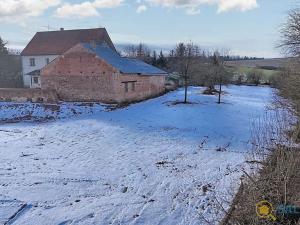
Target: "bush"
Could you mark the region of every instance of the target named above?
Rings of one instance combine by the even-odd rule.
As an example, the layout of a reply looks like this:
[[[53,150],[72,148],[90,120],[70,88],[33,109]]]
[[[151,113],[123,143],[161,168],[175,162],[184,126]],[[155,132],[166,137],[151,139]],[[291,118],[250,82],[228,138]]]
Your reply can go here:
[[[270,75],[269,81],[270,85],[275,88],[279,88],[281,78],[282,74],[277,73],[275,74],[271,76]]]
[[[264,76],[262,72],[254,69],[252,70],[249,72],[248,71],[247,78],[247,82],[251,84],[257,85],[261,84],[262,80],[263,80],[263,76]]]

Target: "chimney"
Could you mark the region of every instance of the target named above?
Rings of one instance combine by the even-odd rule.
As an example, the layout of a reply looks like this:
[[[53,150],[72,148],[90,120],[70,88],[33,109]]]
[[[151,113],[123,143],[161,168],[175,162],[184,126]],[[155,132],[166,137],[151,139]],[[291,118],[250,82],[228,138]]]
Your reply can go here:
[[[64,31],[64,28],[60,28],[60,31]]]

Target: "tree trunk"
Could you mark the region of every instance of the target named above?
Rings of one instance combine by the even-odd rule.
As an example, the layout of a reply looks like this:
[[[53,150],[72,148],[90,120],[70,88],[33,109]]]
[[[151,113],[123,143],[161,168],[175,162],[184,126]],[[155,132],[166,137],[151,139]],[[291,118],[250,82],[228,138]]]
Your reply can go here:
[[[186,75],[184,81],[185,79],[185,85],[184,83],[185,87],[185,98],[184,103],[187,103],[187,93],[188,89],[187,76]]]
[[[222,84],[220,84],[219,87],[219,93],[218,104],[222,103],[221,102],[221,98],[222,88]]]

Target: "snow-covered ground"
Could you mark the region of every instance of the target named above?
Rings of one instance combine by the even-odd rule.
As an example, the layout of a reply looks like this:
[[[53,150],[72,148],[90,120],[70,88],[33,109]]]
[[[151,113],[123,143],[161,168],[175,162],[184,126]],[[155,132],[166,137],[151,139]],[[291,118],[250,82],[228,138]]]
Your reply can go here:
[[[229,86],[223,99],[225,104],[216,105],[217,96],[205,96],[200,94],[202,89],[194,87],[189,89],[189,100],[195,104],[183,105],[173,105],[172,102],[183,99],[183,90],[172,92],[161,97],[112,111],[107,111],[104,106],[93,106],[82,109],[77,105],[61,107],[60,112],[55,114],[58,119],[46,122],[25,122],[0,125],[0,200],[13,199],[24,203],[25,207],[9,224],[38,225],[95,224],[99,225],[116,224],[145,224],[149,225],[164,224],[207,224],[205,220],[211,221],[215,218],[221,218],[225,213],[219,208],[215,209],[220,203],[226,208],[225,200],[229,202],[238,186],[242,168],[246,166],[245,162],[252,121],[264,116],[266,108],[272,97],[272,89],[264,87]],[[10,107],[11,103],[0,103],[0,119],[9,119],[23,115],[35,113],[41,118],[50,114],[33,104],[22,104],[18,107]],[[81,114],[73,112],[79,110]],[[6,215],[2,218],[10,218]]]

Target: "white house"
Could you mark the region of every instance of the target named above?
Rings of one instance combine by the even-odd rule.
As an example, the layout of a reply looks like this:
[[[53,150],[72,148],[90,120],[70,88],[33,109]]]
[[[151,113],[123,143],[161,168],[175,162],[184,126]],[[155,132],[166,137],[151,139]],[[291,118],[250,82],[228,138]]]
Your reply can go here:
[[[40,70],[52,61],[74,46],[79,43],[95,42],[100,43],[104,42],[110,46],[114,50],[116,50],[105,28],[88,29],[74,30],[65,30],[62,28],[58,31],[39,32],[35,34],[35,35],[22,52],[21,54],[22,58],[22,65],[23,69],[22,73],[24,86],[30,88],[41,88],[40,74]]]
[[[41,69],[51,61],[60,55],[34,55],[28,56],[22,55],[23,81],[25,87],[36,88],[40,88],[41,83],[40,82],[40,69]]]

